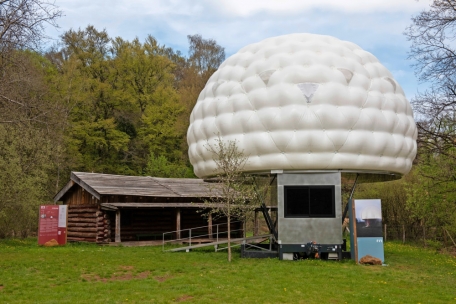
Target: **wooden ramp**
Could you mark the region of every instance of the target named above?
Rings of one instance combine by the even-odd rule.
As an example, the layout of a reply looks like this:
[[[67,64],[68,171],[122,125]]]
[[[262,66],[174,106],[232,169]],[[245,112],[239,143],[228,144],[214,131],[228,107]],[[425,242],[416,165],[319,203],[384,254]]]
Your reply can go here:
[[[193,245],[166,250],[164,251],[168,252],[187,251],[193,249],[205,247],[210,246],[217,246],[223,244],[228,244],[228,239],[224,239],[222,240],[206,243],[201,243]],[[254,236],[243,238],[237,238],[231,239],[230,243],[241,243],[245,242],[248,243],[251,241],[257,240],[257,241],[262,239],[263,240],[269,239],[273,237],[273,234],[265,234],[267,235],[262,235]]]

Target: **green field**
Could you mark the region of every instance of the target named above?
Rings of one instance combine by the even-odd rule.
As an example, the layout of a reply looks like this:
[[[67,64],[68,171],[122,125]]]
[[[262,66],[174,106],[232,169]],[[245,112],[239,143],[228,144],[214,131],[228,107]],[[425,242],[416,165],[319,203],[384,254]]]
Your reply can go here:
[[[281,261],[274,259],[241,259],[235,250],[233,263],[227,263],[226,252],[215,252],[208,250],[195,251],[188,253],[163,253],[160,247],[111,247],[88,244],[70,244],[64,247],[45,248],[37,246],[35,239],[21,240],[0,240],[0,303],[170,303],[179,302],[202,303],[393,303],[456,303],[456,257],[448,254],[441,254],[434,251],[395,243],[385,243],[385,261],[389,266],[366,266],[356,265],[351,261],[323,261],[319,260]]]

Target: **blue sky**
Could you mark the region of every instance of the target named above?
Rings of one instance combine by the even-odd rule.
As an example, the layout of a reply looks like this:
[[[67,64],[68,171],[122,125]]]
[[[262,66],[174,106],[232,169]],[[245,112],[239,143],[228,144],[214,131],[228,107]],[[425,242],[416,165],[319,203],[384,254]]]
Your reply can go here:
[[[362,48],[374,54],[391,72],[403,88],[409,101],[415,95],[420,85],[414,74],[411,61],[406,59],[410,44],[403,35],[404,30],[411,22],[411,17],[429,6],[431,0],[253,0],[77,0],[56,0],[56,4],[66,15],[59,20],[60,30],[49,29],[47,35],[56,38],[70,28],[84,28],[90,23],[99,29],[106,29],[111,37],[119,36],[129,40],[137,37],[142,41],[149,33],[161,43],[180,50],[186,55],[188,50],[187,34],[200,34],[205,38],[212,38],[225,48],[227,57],[235,53],[244,46],[270,37],[287,34],[301,32],[329,35],[356,43]]]

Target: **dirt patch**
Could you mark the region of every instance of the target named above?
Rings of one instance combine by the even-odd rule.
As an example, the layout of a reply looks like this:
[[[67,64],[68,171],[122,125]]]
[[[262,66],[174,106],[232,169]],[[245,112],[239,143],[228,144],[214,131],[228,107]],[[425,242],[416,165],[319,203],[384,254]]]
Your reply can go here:
[[[163,282],[173,277],[168,275],[166,276],[155,276],[154,279],[159,282]]]
[[[132,280],[134,278],[132,274],[131,273],[128,273],[119,275],[114,274],[110,279],[110,281],[125,281]]]
[[[4,286],[2,285],[0,285],[0,290],[1,292],[4,288]]]
[[[111,281],[126,281],[134,279],[145,279],[149,276],[150,272],[151,271],[147,271],[139,273],[134,275],[131,271],[128,271],[124,273],[115,273],[109,278],[101,278],[100,276],[91,274],[85,274],[81,275],[82,278],[88,281],[104,282],[105,283]]]
[[[134,266],[125,266],[121,265],[123,266],[119,266],[120,269],[125,270],[133,270],[134,268]]]
[[[176,299],[177,302],[183,302],[193,299],[193,296],[188,295],[184,295]]]
[[[146,272],[142,272],[138,274],[137,274],[135,278],[138,279],[145,279],[149,276],[150,272],[148,271],[144,271]]]

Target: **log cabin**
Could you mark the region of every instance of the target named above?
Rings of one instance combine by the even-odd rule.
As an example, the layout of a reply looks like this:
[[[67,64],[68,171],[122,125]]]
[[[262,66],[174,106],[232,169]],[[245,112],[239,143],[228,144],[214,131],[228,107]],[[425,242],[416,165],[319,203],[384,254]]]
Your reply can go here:
[[[71,172],[70,181],[54,196],[54,203],[68,204],[67,241],[80,241],[100,243],[149,240],[161,240],[165,232],[174,232],[166,236],[173,238],[185,238],[187,232],[182,230],[191,228],[204,227],[192,230],[193,235],[197,234],[206,235],[212,237],[214,225],[227,222],[224,218],[213,219],[212,215],[205,210],[204,200],[210,198],[210,184],[201,179],[179,178],[162,178],[146,176],[129,176],[95,173]],[[237,222],[232,229],[237,231],[232,237],[241,236],[239,232],[242,228],[242,223]]]

